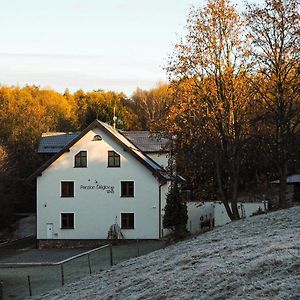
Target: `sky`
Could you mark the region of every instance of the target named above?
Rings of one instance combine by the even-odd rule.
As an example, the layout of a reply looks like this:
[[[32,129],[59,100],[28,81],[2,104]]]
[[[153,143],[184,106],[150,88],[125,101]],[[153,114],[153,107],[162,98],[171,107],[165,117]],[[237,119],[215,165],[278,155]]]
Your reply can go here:
[[[80,89],[87,91],[97,89],[123,91],[129,96],[133,93],[136,88],[149,89],[154,87],[160,81],[167,82],[167,75],[163,68],[166,64],[168,55],[172,53],[175,44],[182,35],[190,7],[203,5],[204,0],[53,0],[0,0],[0,34],[1,38],[0,55],[0,85],[18,85],[33,84],[63,92],[67,87],[71,92]]]

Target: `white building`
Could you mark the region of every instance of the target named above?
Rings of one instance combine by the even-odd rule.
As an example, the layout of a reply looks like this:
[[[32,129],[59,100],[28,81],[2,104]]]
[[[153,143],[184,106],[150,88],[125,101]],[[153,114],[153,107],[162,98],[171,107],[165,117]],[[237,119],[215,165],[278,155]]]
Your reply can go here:
[[[168,139],[151,137],[147,131],[119,131],[107,124],[96,120],[80,133],[51,133],[43,134],[38,151],[42,155],[48,156],[48,160],[30,177],[37,179],[37,237],[40,247],[49,246],[64,246],[96,244],[108,238],[108,232],[111,226],[115,224],[120,228],[125,239],[161,239],[168,231],[162,228],[164,210],[170,179],[165,169],[168,163]],[[215,203],[203,203],[187,202],[188,217],[187,228],[193,234],[199,233],[205,225],[222,225],[230,221],[223,206]]]
[[[166,144],[166,139],[160,140],[147,136],[142,132],[120,132],[105,123],[96,120],[80,133],[60,133],[43,135],[39,148],[39,153],[52,154],[52,157],[31,176],[37,179],[37,238],[41,247],[54,245],[59,246],[84,240],[97,241],[107,239],[110,226],[116,223],[120,227],[125,239],[160,239],[163,233],[162,226],[163,209],[165,205],[169,178],[164,168],[167,164],[167,150],[161,147]]]

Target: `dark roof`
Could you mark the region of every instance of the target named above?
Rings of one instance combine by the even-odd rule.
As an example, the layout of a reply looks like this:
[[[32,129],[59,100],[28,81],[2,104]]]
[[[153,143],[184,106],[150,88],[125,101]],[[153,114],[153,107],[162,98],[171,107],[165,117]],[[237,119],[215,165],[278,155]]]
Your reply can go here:
[[[56,153],[63,149],[67,144],[77,137],[80,133],[78,132],[72,132],[68,133],[60,132],[51,132],[47,133],[43,133],[40,141],[38,149],[38,153]]]
[[[101,129],[112,138],[126,150],[130,153],[147,168],[153,173],[153,175],[164,181],[171,180],[165,170],[133,144],[124,136],[119,132],[109,125],[98,120],[96,120],[93,122],[79,134],[68,143],[58,152],[32,174],[28,179],[31,180],[41,175],[44,170],[46,169],[64,153],[68,151],[70,147],[71,147],[78,141],[87,133],[91,130],[97,127]]]
[[[300,183],[300,174],[292,174],[288,176],[287,175],[286,182],[288,184]],[[280,183],[279,180],[280,179],[270,182],[273,184],[278,184]]]
[[[133,144],[143,152],[146,153],[165,153],[169,151],[169,139],[162,137],[158,137],[154,134],[152,134],[148,131],[119,131],[124,136]],[[49,132],[47,133],[43,133],[40,141],[38,149],[38,153],[43,154],[54,154],[58,152],[63,149],[66,145],[78,136],[81,132],[71,132],[67,133],[61,132]]]
[[[164,153],[169,152],[169,139],[167,138],[157,136],[154,134],[152,134],[148,131],[121,131],[122,134],[135,145],[142,151],[145,153]]]

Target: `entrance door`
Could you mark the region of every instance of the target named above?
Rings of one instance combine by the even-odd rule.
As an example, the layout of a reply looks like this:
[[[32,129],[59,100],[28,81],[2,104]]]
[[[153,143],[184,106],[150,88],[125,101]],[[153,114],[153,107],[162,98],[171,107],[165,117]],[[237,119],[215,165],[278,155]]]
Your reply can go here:
[[[47,223],[47,239],[53,239],[53,223]]]

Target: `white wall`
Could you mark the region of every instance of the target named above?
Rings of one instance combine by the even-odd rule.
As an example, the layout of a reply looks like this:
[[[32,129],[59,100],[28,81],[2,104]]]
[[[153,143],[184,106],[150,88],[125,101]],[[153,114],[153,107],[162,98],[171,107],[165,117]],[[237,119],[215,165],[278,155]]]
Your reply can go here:
[[[230,218],[228,216],[225,208],[222,202],[188,202],[187,205],[188,218],[187,225],[187,229],[193,234],[198,234],[201,230],[201,222],[200,217],[204,221],[209,219],[210,217],[214,218],[215,226],[220,226],[225,224],[231,222]],[[258,203],[238,203],[239,211],[241,215],[241,204],[244,206],[246,218],[250,216],[260,208],[265,212],[265,205],[262,201]]]
[[[203,221],[209,220],[209,218],[214,218],[214,207],[212,203],[203,202],[188,202],[187,205],[188,218],[187,225],[187,230],[193,234],[198,234],[201,230],[201,219],[200,219],[202,216]]]
[[[148,153],[147,156],[148,156],[153,160],[159,165],[163,167],[164,168],[166,168],[168,165],[168,153]]]
[[[120,225],[121,212],[135,213],[135,229],[121,230],[127,239],[157,239],[159,235],[159,208],[158,204],[159,192],[159,185],[158,181],[147,168],[140,163],[113,140],[99,129],[95,128],[84,136],[81,140],[71,147],[70,152],[65,153],[43,172],[42,176],[37,178],[37,239],[46,239],[46,223],[54,223],[54,238],[59,239],[106,239],[109,228],[116,221]],[[60,181],[75,181],[75,198],[60,198]],[[125,180],[134,181],[135,194],[134,198],[120,198],[121,181]],[[60,213],[71,213],[75,212],[75,229],[60,229]],[[107,168],[107,150],[113,150],[121,155],[121,168]],[[81,150],[88,150],[88,168],[74,168],[74,156]],[[101,185],[114,186],[114,193],[109,193],[100,189],[82,189],[81,186],[96,185],[96,181]],[[96,134],[101,135],[103,141],[91,141]],[[166,194],[164,189],[162,195]]]
[[[215,226],[220,226],[225,224],[231,222],[230,218],[228,216],[225,208],[222,202],[207,202],[212,204],[216,207],[214,209],[215,221]],[[244,206],[246,218],[250,216],[259,209],[259,206],[263,211],[265,210],[265,206],[263,202],[259,202],[255,203],[238,203],[238,207],[241,216],[241,205],[243,205]]]

